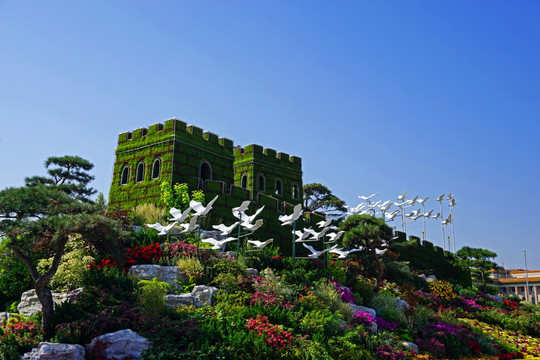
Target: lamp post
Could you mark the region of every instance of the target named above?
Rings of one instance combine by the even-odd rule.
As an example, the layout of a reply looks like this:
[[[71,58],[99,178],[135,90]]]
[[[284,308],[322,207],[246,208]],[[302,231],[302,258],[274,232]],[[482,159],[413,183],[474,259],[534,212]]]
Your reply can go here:
[[[526,286],[526,293],[525,291],[526,297],[526,301],[529,301],[529,287],[528,274],[527,263],[526,250],[524,250],[525,268]]]

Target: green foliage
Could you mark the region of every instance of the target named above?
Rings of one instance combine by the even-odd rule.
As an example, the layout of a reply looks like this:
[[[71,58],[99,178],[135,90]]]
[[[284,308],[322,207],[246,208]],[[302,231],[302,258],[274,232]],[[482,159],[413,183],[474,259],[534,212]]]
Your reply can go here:
[[[132,211],[133,224],[139,226],[146,226],[146,224],[152,224],[164,221],[168,218],[165,209],[157,207],[157,206],[151,203],[146,203],[144,204],[140,204],[134,207]]]
[[[344,303],[341,299],[341,295],[337,291],[336,287],[332,284],[325,281],[321,281],[314,287],[313,292],[316,297],[326,305],[331,312],[339,312],[343,317],[346,321],[350,321],[353,315],[352,310],[348,303]]]
[[[156,277],[151,280],[140,280],[138,283],[139,291],[139,300],[143,306],[152,313],[156,314],[160,313],[164,309],[166,305],[165,296],[170,289],[171,285],[165,282],[159,281]]]
[[[379,291],[384,269],[382,264],[376,252],[378,250],[385,250],[392,244],[393,231],[386,223],[384,219],[368,215],[352,215],[345,220],[340,226],[341,230],[346,231],[340,243],[346,248],[360,248],[364,249],[365,254],[371,258],[377,265],[375,290]]]
[[[200,202],[204,204],[205,196],[202,190],[193,190],[190,198],[189,189],[187,183],[178,183],[171,187],[171,185],[165,181],[160,185],[161,193],[161,203],[168,208],[174,207],[178,209],[183,211],[188,208],[191,199]]]
[[[406,324],[406,320],[407,321],[403,312],[398,306],[393,296],[385,292],[380,292],[371,299],[370,306],[376,310],[377,315],[389,321],[397,322],[401,324]]]
[[[19,300],[22,293],[32,287],[33,283],[31,279],[29,271],[21,261],[17,259],[8,245],[8,240],[0,241],[0,311],[2,311],[8,307],[10,303]]]
[[[346,203],[333,194],[326,186],[316,183],[303,185],[304,207],[313,212],[317,211],[332,215],[339,215],[346,211],[345,207]]]
[[[484,292],[487,292],[487,285],[491,282],[491,278],[487,274],[490,270],[498,268],[498,265],[492,260],[497,257],[496,253],[486,249],[476,248],[465,246],[456,252],[456,255],[460,258],[463,263],[471,269],[471,272],[475,281],[483,286]]]

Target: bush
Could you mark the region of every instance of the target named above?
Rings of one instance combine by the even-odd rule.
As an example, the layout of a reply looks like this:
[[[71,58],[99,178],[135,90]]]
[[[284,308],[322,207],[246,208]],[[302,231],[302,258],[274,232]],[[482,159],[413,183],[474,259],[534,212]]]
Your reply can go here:
[[[452,286],[448,281],[442,280],[438,280],[440,281],[435,281],[430,283],[429,285],[429,289],[432,294],[436,296],[440,299],[442,300],[449,301],[451,300],[456,296],[453,291]]]
[[[85,274],[89,269],[89,265],[95,260],[89,253],[87,249],[81,248],[76,248],[71,251],[65,253],[62,257],[61,262],[56,273],[50,281],[50,288],[59,292],[63,292],[76,289],[84,285]],[[52,263],[52,258],[47,259],[42,259],[39,263],[39,268],[42,273],[48,270]]]
[[[27,290],[33,287],[33,283],[28,270],[22,262],[16,258],[12,251],[8,248],[6,240],[0,242],[0,309],[3,310],[7,308],[9,304],[20,299],[22,293]]]
[[[204,267],[201,263],[200,260],[194,257],[184,257],[186,258],[181,258],[176,262],[176,266],[180,268],[187,277],[189,282],[197,284],[201,279],[204,275]]]
[[[389,321],[396,322],[404,326],[407,322],[406,318],[402,310],[398,306],[395,299],[387,293],[381,292],[376,295],[371,299],[370,306],[376,310],[377,315]]]
[[[144,204],[140,204],[134,207],[131,212],[132,217],[134,225],[139,226],[144,226],[147,224],[152,224],[160,222],[167,220],[166,211],[165,209],[157,207],[156,205],[149,203]]]
[[[143,307],[147,309],[150,313],[156,314],[160,313],[166,306],[166,302],[165,297],[168,291],[171,287],[171,285],[165,282],[159,281],[156,277],[151,280],[140,280],[138,283],[139,291],[138,298]]]
[[[313,290],[314,295],[320,300],[333,312],[338,311],[348,323],[351,320],[353,316],[351,308],[348,303],[344,303],[341,299],[341,296],[338,292],[333,284],[326,282],[321,282],[317,284]]]

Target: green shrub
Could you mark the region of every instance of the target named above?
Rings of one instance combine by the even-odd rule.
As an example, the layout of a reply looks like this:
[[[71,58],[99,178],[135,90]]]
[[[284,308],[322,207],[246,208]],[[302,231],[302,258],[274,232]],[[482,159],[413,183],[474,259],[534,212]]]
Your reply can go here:
[[[140,280],[138,283],[139,290],[138,298],[143,307],[152,313],[157,314],[161,312],[166,307],[166,303],[165,297],[168,291],[171,287],[171,285],[165,282],[159,281],[156,277],[151,280]]]
[[[61,262],[56,273],[50,281],[50,288],[59,292],[63,292],[76,289],[83,286],[84,282],[85,274],[89,270],[88,266],[95,259],[89,255],[87,250],[82,248],[77,248],[64,254]],[[39,265],[40,272],[44,272],[52,265],[52,258],[40,260]]]
[[[199,259],[194,257],[187,257],[183,258],[177,259],[176,266],[181,269],[188,279],[189,283],[198,283],[204,275],[204,267],[201,263]]]
[[[384,292],[380,292],[371,299],[370,306],[376,310],[377,315],[389,321],[397,322],[403,325],[407,324],[407,321],[403,312],[398,306],[395,299],[390,295]]]
[[[327,282],[320,282],[314,287],[313,291],[314,295],[320,300],[327,305],[328,309],[333,312],[338,311],[348,323],[353,317],[352,310],[349,304],[345,303],[341,300],[341,296],[334,285]]]
[[[16,258],[12,251],[8,248],[6,240],[0,242],[0,311],[2,311],[8,307],[12,303],[19,300],[23,292],[33,287],[33,283],[28,270],[22,262]]]
[[[84,289],[89,288],[107,289],[107,292],[113,297],[119,300],[128,301],[133,301],[136,287],[136,280],[134,277],[128,276],[124,269],[114,268],[116,267],[108,268],[106,267],[100,268],[93,267],[84,273],[83,284]]]
[[[140,204],[134,207],[131,212],[132,217],[134,225],[141,226],[146,226],[146,224],[152,224],[168,220],[167,219],[167,214],[165,209],[158,207],[154,204],[150,203],[146,203],[144,204]]]

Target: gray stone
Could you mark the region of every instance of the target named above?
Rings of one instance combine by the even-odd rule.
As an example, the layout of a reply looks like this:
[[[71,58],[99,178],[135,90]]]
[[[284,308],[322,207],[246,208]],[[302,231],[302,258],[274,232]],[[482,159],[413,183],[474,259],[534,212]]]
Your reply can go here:
[[[247,273],[250,275],[254,276],[258,276],[259,274],[258,270],[254,268],[247,268]]]
[[[402,310],[409,309],[409,305],[407,301],[399,299],[400,298],[394,298],[394,300],[399,308]]]
[[[488,298],[489,298],[493,301],[498,302],[502,302],[503,300],[501,296],[499,295],[495,295],[487,294]]]
[[[17,307],[20,314],[22,314],[26,316],[30,316],[42,310],[42,306],[36,294],[34,288],[25,292],[21,296],[21,300]],[[70,299],[79,293],[83,289],[81,288],[69,292],[59,293],[52,293],[53,303],[56,305],[66,301]]]
[[[211,305],[213,297],[218,290],[218,288],[212,286],[200,285],[196,285],[193,289],[191,293],[194,299],[195,305],[196,307],[200,307],[206,305]]]
[[[139,279],[144,280],[151,280],[154,278],[167,283],[171,285],[171,291],[173,292],[177,290],[180,290],[182,286],[175,281],[176,280],[186,281],[187,280],[181,269],[175,266],[167,266],[153,265],[148,264],[144,265],[136,265],[131,267],[128,273],[133,276]]]
[[[21,358],[21,360],[85,360],[85,349],[81,345],[75,344],[69,344],[55,343],[43,342],[31,351],[24,354]]]
[[[195,305],[195,300],[192,294],[190,293],[185,293],[183,294],[170,294],[166,295],[166,305],[170,307],[175,307],[186,306]]]
[[[374,309],[349,303],[349,305],[351,308],[353,315],[358,312],[360,311],[362,312],[369,313],[374,319],[376,316],[376,310]]]
[[[18,317],[14,314],[7,312],[0,312],[0,326],[6,323],[11,318],[15,318]]]
[[[373,320],[368,328],[371,332],[376,334],[378,330],[378,324],[375,322]]]
[[[419,352],[418,346],[415,344],[411,342],[403,341],[402,344],[406,349],[410,349],[411,350],[416,354],[420,353]]]
[[[96,357],[113,358],[123,358],[129,356],[134,360],[140,359],[142,352],[151,346],[148,340],[129,329],[125,329],[112,333],[105,334],[95,338],[91,342],[86,348],[89,357],[92,358]]]
[[[434,275],[429,275],[428,277],[427,275],[426,281],[430,283],[430,282],[434,282],[438,281],[437,277]]]

